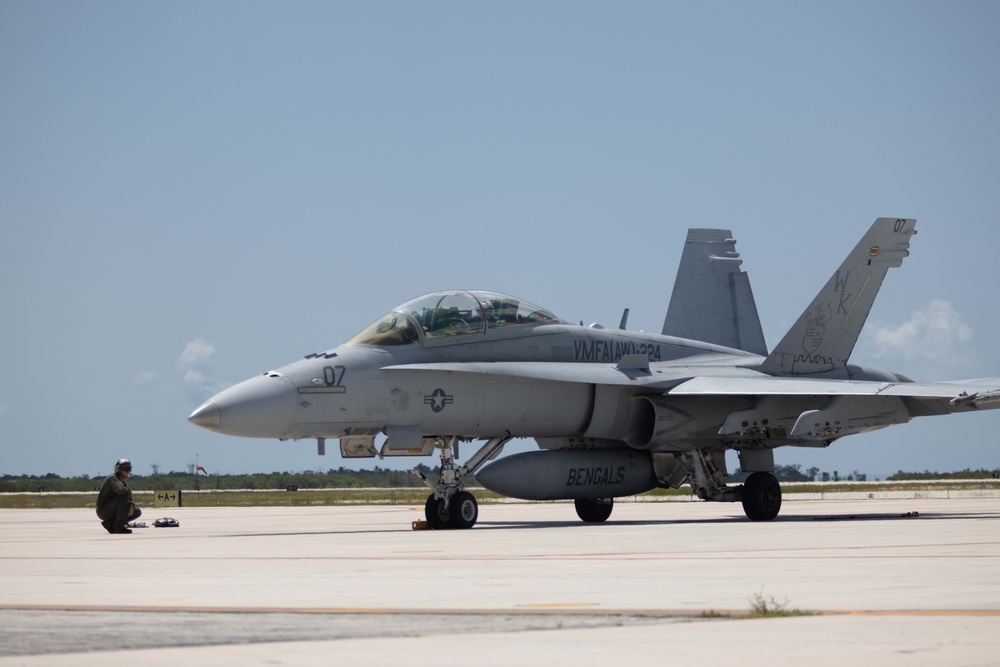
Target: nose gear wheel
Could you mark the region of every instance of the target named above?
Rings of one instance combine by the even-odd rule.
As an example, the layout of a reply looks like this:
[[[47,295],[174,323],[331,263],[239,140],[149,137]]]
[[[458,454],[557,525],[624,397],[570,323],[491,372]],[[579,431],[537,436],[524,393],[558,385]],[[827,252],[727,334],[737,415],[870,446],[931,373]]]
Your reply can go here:
[[[474,496],[470,493],[466,491],[461,491],[452,498],[449,507],[450,516],[449,519],[450,523],[453,528],[462,529],[470,528],[476,523],[478,516],[478,504]]]
[[[437,498],[435,494],[431,494],[428,498],[425,504],[425,516],[428,522],[432,525],[434,529],[443,529],[449,527],[450,519],[450,514],[448,505],[444,499]]]

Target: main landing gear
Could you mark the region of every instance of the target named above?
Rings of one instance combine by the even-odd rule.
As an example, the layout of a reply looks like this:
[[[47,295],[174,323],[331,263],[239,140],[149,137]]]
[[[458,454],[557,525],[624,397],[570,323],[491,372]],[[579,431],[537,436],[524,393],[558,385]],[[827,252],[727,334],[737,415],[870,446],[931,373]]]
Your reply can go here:
[[[741,500],[746,516],[753,521],[768,521],[774,519],[779,513],[782,499],[780,485],[775,476],[768,472],[753,472],[744,483],[741,492]]]
[[[428,498],[425,504],[425,515],[428,522],[436,529],[468,529],[475,525],[478,518],[478,504],[473,494],[465,490],[462,480],[466,475],[473,474],[488,460],[499,453],[502,447],[512,438],[508,436],[492,438],[463,466],[457,468],[454,460],[457,453],[459,438],[454,436],[447,439],[438,437],[434,447],[441,449],[441,473],[439,481],[434,483],[417,470],[413,470],[433,492]]]
[[[741,502],[746,516],[753,521],[768,521],[774,519],[779,513],[782,499],[780,485],[776,477],[770,472],[759,471],[752,473],[741,487],[730,487],[725,484],[724,454],[720,452],[710,453],[703,450],[694,450],[679,454],[678,458],[685,471],[694,491],[702,500],[721,502]]]
[[[580,519],[588,523],[600,523],[606,521],[610,516],[612,512],[614,503],[614,498],[590,498],[575,500],[575,509]]]

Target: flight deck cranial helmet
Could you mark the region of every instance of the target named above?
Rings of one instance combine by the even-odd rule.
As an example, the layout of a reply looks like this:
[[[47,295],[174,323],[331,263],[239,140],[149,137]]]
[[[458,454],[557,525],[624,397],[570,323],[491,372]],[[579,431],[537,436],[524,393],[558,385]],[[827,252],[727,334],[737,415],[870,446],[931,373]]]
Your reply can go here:
[[[122,458],[116,462],[114,470],[115,474],[117,474],[124,470],[130,472],[132,468],[132,465],[129,459]]]

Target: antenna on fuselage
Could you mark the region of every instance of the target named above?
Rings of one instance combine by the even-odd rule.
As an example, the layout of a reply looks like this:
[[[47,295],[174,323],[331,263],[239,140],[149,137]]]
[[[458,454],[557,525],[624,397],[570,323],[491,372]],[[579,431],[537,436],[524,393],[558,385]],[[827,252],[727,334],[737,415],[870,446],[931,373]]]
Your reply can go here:
[[[625,308],[622,316],[619,329],[625,330],[629,314],[629,308]]]

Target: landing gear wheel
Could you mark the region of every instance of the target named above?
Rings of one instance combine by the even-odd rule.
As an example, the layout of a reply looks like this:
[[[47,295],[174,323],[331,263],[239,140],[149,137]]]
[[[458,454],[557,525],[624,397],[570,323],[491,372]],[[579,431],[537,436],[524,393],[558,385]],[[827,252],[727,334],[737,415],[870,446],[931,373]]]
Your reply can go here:
[[[450,517],[450,526],[457,529],[468,529],[475,525],[478,518],[478,504],[474,496],[470,492],[463,491],[458,493],[451,499],[448,510]]]
[[[593,523],[598,523],[606,521],[612,513],[614,500],[613,498],[609,498],[599,499],[579,499],[575,500],[575,506],[577,514],[584,522]]]
[[[778,515],[781,505],[781,492],[780,485],[773,474],[766,472],[754,472],[748,477],[743,486],[741,497],[742,503],[746,516],[753,521],[768,521],[773,519]]]
[[[433,493],[428,498],[425,504],[425,518],[430,522],[434,529],[444,529],[450,527],[450,512],[443,499],[437,499]]]

